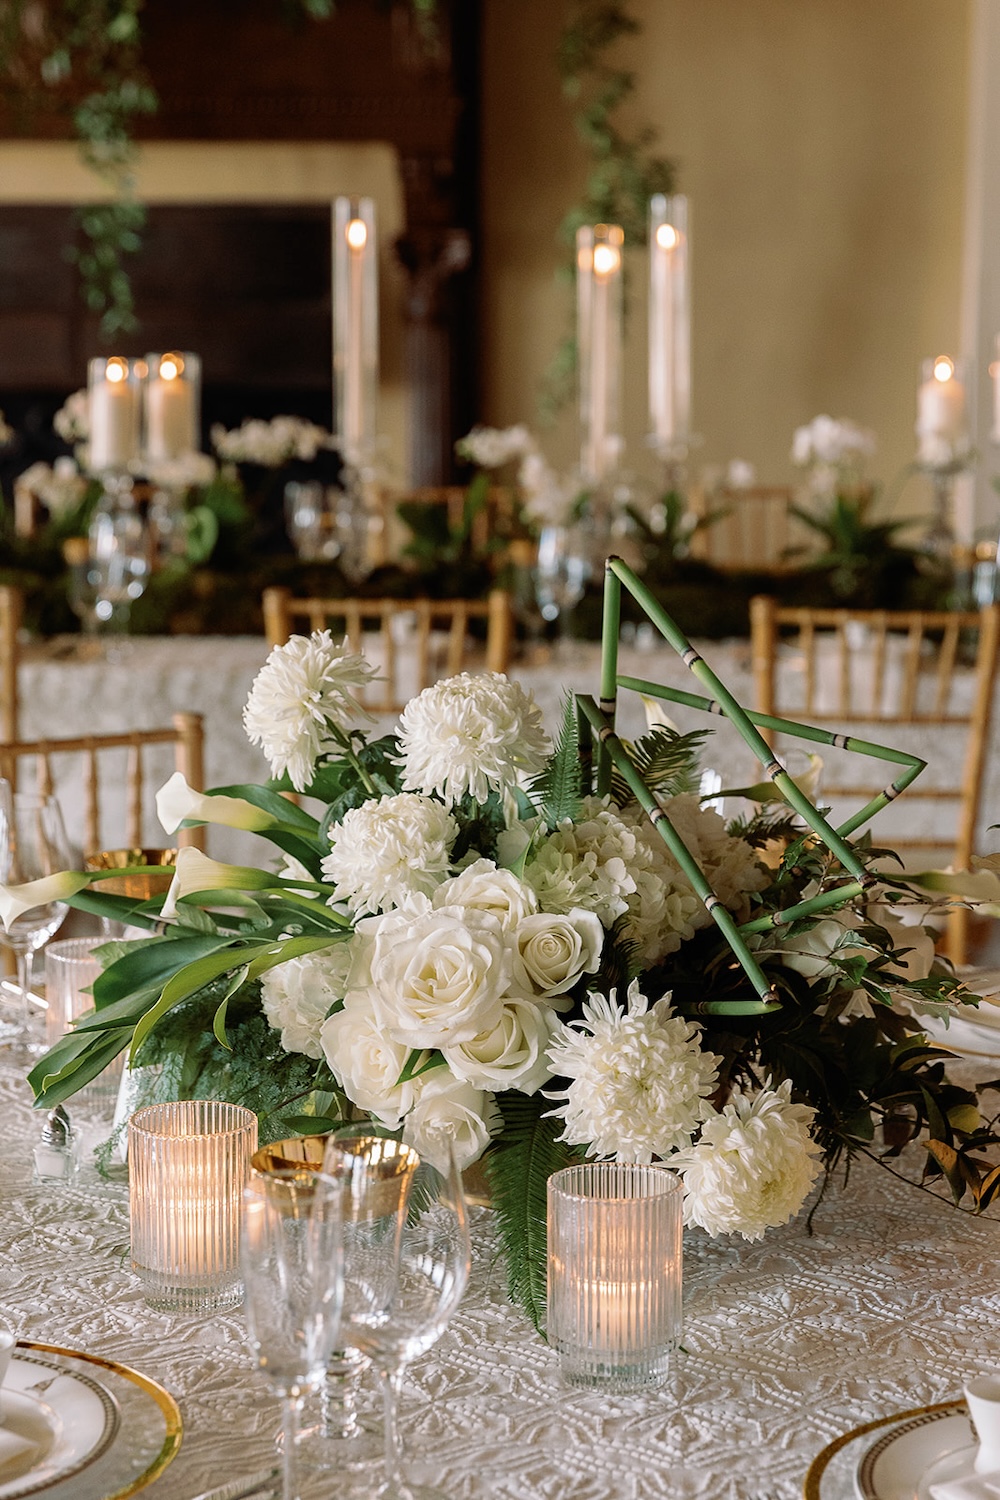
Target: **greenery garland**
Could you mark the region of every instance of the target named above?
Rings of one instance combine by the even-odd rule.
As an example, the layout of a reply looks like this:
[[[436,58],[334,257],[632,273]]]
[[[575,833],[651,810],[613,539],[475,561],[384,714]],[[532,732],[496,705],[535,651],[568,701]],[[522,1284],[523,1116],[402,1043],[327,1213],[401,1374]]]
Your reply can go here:
[[[616,120],[618,110],[635,90],[635,71],[609,63],[607,54],[621,39],[639,34],[641,27],[623,0],[574,0],[573,14],[561,33],[556,59],[564,97],[572,103],[575,128],[591,159],[583,196],[565,215],[558,233],[567,255],[557,274],[560,282],[572,289],[576,276],[576,232],[584,224],[613,223],[621,225],[628,245],[645,245],[648,231],[648,203],[651,195],[673,191],[676,170],[670,161],[652,152],[656,132],[649,126],[629,132]],[[577,364],[575,318],[558,347],[543,380],[539,411],[550,422],[574,395]]]

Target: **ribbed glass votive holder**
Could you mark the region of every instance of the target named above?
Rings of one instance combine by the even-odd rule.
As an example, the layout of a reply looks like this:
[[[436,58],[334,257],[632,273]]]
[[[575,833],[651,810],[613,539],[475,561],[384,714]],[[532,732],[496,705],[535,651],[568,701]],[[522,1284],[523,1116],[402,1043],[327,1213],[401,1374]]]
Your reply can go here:
[[[548,1181],[548,1341],[559,1353],[562,1376],[571,1384],[623,1391],[660,1384],[667,1376],[671,1351],[679,1342],[681,1331],[682,1252],[682,1183],[662,1167],[603,1162],[582,1164],[556,1172]]]
[[[132,1266],[143,1283],[146,1303],[159,1310],[209,1310],[237,1305],[243,1296],[238,1257],[241,1196],[249,1175],[251,1158],[257,1147],[257,1117],[250,1109],[214,1101],[180,1101],[147,1106],[130,1117],[128,1146]]]

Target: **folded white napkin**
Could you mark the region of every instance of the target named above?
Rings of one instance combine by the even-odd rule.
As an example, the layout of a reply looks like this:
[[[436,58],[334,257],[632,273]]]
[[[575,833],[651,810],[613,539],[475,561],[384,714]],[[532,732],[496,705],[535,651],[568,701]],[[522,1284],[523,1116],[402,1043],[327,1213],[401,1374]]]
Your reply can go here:
[[[15,1433],[0,1427],[0,1477],[5,1468],[19,1460],[23,1468],[23,1461],[29,1450],[37,1451],[37,1444]]]
[[[928,1489],[933,1500],[1000,1500],[1000,1470],[983,1474],[974,1474],[963,1478],[932,1485]]]

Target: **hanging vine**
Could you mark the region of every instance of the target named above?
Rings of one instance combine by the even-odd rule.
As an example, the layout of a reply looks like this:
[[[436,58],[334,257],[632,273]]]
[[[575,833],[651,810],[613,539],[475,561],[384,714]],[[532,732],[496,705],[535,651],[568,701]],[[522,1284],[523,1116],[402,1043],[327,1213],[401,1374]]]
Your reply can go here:
[[[615,223],[623,227],[627,245],[646,244],[648,201],[653,194],[672,192],[676,172],[671,162],[652,151],[656,134],[650,126],[627,131],[618,120],[618,111],[635,89],[635,72],[609,62],[609,52],[624,38],[637,35],[642,29],[623,0],[575,0],[572,15],[562,32],[557,52],[557,65],[564,97],[572,104],[574,124],[590,160],[583,196],[566,214],[558,231],[567,256],[558,273],[560,282],[572,289],[576,281],[575,243],[577,229],[584,224]],[[540,406],[542,418],[550,421],[573,398],[577,365],[576,329],[572,324],[556,351],[543,380]]]
[[[5,105],[19,130],[27,132],[40,115],[54,112],[70,120],[84,162],[108,188],[108,199],[82,207],[77,214],[78,242],[67,248],[67,255],[78,265],[85,304],[101,317],[101,335],[109,340],[138,326],[126,260],[140,248],[147,213],[136,195],[135,171],[137,151],[134,135],[136,119],[156,113],[158,100],[142,62],[141,14],[145,0],[56,0],[45,6],[38,0],[2,0],[0,7],[0,75]],[[289,17],[323,21],[334,15],[335,0],[276,0]],[[433,29],[437,0],[410,0],[422,28]]]

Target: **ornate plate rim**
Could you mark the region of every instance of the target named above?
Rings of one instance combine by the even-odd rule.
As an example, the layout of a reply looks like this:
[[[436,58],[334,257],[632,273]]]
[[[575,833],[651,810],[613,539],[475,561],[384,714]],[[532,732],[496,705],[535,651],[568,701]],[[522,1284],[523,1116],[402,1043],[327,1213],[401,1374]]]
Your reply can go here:
[[[95,1355],[61,1346],[27,1340],[18,1340],[16,1348],[75,1359],[91,1365],[111,1371],[142,1389],[154,1402],[163,1414],[166,1425],[164,1440],[159,1451],[140,1475],[106,1496],[104,1500],[124,1500],[150,1485],[170,1464],[180,1448],[183,1435],[183,1423],[179,1405],[167,1390],[149,1377],[129,1366],[101,1355]]]
[[[803,1488],[803,1500],[821,1500],[821,1480],[823,1474],[836,1454],[856,1439],[869,1433],[916,1418],[943,1415],[947,1413],[958,1414],[966,1409],[963,1398],[955,1398],[947,1401],[900,1411],[859,1425],[829,1442],[812,1461],[805,1477]]]
[[[38,1477],[37,1467],[8,1482],[0,1482],[0,1494],[7,1500],[23,1500],[78,1476],[104,1455],[115,1440],[120,1429],[121,1413],[119,1402],[107,1388],[91,1376],[79,1371],[70,1371],[48,1360],[34,1357],[20,1342],[13,1351],[14,1361],[21,1352],[21,1363],[49,1372],[56,1379],[62,1377],[76,1382],[91,1390],[100,1403],[104,1413],[104,1428],[94,1445],[69,1466],[43,1477]]]

